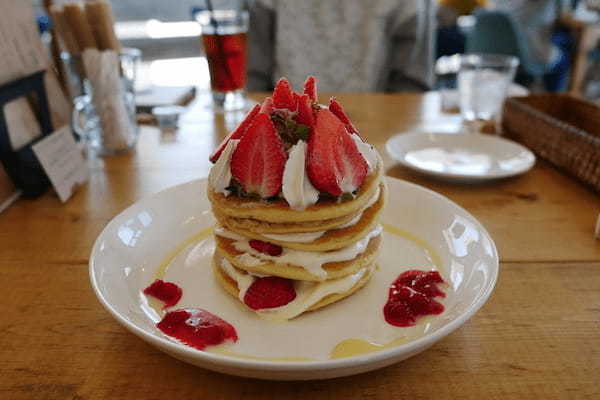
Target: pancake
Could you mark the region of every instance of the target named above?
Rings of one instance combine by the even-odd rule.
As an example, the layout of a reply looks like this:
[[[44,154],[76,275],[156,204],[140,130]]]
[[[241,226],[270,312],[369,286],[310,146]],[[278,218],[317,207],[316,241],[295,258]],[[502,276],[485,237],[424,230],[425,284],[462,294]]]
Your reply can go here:
[[[353,294],[367,284],[378,267],[376,266],[368,271],[351,289],[343,293],[336,293],[328,295],[323,298],[303,312],[294,317],[295,318],[307,312],[316,310],[343,299]],[[217,264],[216,256],[213,259],[213,270],[216,280],[224,290],[234,297],[239,301],[239,290],[237,286],[237,282],[226,274]]]
[[[308,242],[296,242],[286,241],[281,238],[276,238],[264,236],[261,231],[254,231],[239,228],[236,224],[229,225],[227,218],[218,221],[226,228],[233,232],[248,238],[264,241],[292,249],[315,252],[319,252],[339,249],[347,246],[361,239],[377,225],[379,221],[379,216],[384,206],[385,200],[385,187],[382,183],[378,200],[363,212],[359,221],[354,225],[340,229],[334,229],[328,230],[321,236]]]
[[[364,267],[374,264],[378,255],[378,249],[382,240],[381,234],[370,239],[366,247],[365,251],[359,254],[353,259],[345,261],[331,262],[323,264],[322,268],[325,272],[325,276],[321,277],[312,273],[301,266],[278,263],[276,261],[264,260],[260,260],[260,264],[250,264],[244,259],[237,258],[244,252],[239,251],[233,246],[234,240],[215,235],[216,247],[216,253],[220,256],[228,260],[234,267],[250,272],[261,275],[271,275],[295,280],[318,281],[340,278],[352,274]]]
[[[346,215],[341,217],[314,221],[283,223],[268,222],[250,218],[236,218],[224,215],[213,209],[213,214],[221,224],[243,230],[268,234],[306,233],[333,229],[338,226],[348,223],[358,215],[361,211]]]
[[[292,210],[284,199],[278,199],[274,201],[258,201],[254,199],[234,196],[225,196],[221,193],[215,192],[210,186],[207,190],[208,197],[212,205],[213,213],[236,218],[249,218],[268,222],[281,223],[317,221],[341,217],[356,213],[367,204],[379,186],[383,170],[383,163],[379,161],[377,171],[367,176],[360,188],[356,197],[350,201],[340,202],[333,199],[322,198],[315,204],[304,210]]]
[[[362,208],[355,212],[341,217],[320,220],[318,221],[311,221],[283,223],[278,223],[263,221],[251,218],[236,218],[224,215],[213,209],[213,214],[222,225],[227,226],[231,229],[238,229],[242,231],[248,231],[263,234],[278,234],[301,233],[315,232],[334,229],[341,225],[347,224],[363,212],[365,207],[371,202],[372,198]],[[379,187],[386,185],[383,180]]]

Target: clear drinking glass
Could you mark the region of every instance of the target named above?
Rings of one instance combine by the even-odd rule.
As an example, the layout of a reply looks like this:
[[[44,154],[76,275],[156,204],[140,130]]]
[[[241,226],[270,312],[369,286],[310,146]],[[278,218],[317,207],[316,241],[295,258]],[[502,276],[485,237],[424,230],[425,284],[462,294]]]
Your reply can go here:
[[[225,111],[242,109],[246,107],[246,96],[245,92],[246,84],[247,35],[249,20],[248,12],[242,8],[243,1],[231,1],[221,2],[211,1],[211,10],[198,10],[194,11],[194,17],[201,26],[202,32],[202,40],[209,67],[213,102],[216,109]],[[218,6],[224,3],[230,8],[212,8],[213,3]]]
[[[458,85],[461,113],[465,122],[490,121],[499,121],[501,109],[509,87],[513,80],[519,63],[517,58],[509,55],[489,54],[470,54],[461,56],[460,70],[458,76]]]

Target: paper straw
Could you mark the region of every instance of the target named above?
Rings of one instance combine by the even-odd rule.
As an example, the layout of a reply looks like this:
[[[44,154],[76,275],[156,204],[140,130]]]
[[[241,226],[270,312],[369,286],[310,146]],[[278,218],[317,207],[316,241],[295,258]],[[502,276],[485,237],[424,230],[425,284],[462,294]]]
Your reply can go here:
[[[114,22],[111,4],[106,1],[94,1],[85,3],[85,13],[94,35],[96,42],[100,50],[106,50],[111,49],[120,52],[121,46],[116,36],[114,29]]]
[[[73,33],[74,37],[78,43],[80,51],[91,48],[97,48],[97,44],[90,26],[82,8],[78,3],[69,3],[64,5],[64,16]]]

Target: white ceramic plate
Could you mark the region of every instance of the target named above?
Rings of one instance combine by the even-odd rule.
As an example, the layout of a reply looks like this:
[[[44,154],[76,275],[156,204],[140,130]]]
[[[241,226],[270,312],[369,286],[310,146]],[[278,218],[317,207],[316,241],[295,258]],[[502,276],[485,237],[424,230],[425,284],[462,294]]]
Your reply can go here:
[[[508,177],[524,173],[530,169],[535,163],[535,157],[531,151],[517,143],[495,136],[462,133],[454,134],[432,133],[408,133],[395,136],[388,140],[386,148],[391,157],[404,166],[419,172],[447,180],[470,181],[478,181]]]
[[[210,261],[214,247],[211,231],[214,222],[205,193],[207,180],[199,180],[176,186],[139,201],[114,218],[95,241],[90,260],[90,277],[93,288],[102,305],[126,328],[143,339],[176,358],[212,370],[241,376],[282,380],[320,379],[351,375],[376,369],[395,363],[421,352],[462,325],[485,303],[492,291],[498,275],[498,258],[495,246],[488,233],[474,217],[444,197],[419,186],[388,177],[389,196],[383,219],[386,228],[379,269],[367,286],[343,301],[284,323],[263,320],[217,286],[211,272]],[[176,308],[199,307],[218,315],[234,325],[239,335],[239,342],[201,351],[178,343],[161,333],[155,326],[163,311],[153,308],[142,292],[158,275],[183,287],[184,295]],[[384,321],[382,313],[389,285],[399,274],[408,269],[438,269],[447,283],[444,314],[422,318],[416,326],[408,328],[393,327]],[[329,356],[336,344],[347,339],[361,339],[368,342],[387,346],[380,351],[332,360]],[[298,361],[299,356],[310,361]]]

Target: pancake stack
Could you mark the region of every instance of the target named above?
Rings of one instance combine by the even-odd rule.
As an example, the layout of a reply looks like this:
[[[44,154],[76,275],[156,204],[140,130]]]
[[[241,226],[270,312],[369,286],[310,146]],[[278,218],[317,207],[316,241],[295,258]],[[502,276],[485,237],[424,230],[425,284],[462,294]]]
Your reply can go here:
[[[215,163],[209,177],[208,197],[218,223],[215,229],[216,246],[213,268],[217,282],[229,293],[250,309],[265,317],[286,320],[325,306],[349,296],[367,284],[375,271],[382,230],[379,219],[385,203],[385,186],[382,179],[382,163],[376,151],[362,140],[339,104],[333,98],[327,108],[316,102],[316,78],[308,77],[303,94],[294,93],[285,79],[280,80],[272,97],[251,111],[243,122],[219,147],[210,159]]]

